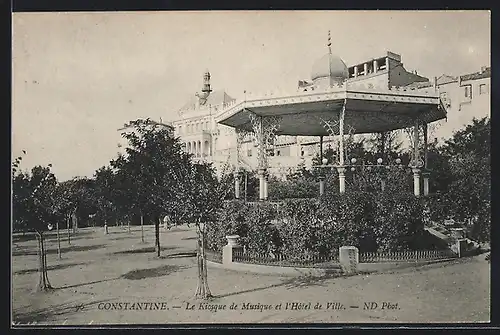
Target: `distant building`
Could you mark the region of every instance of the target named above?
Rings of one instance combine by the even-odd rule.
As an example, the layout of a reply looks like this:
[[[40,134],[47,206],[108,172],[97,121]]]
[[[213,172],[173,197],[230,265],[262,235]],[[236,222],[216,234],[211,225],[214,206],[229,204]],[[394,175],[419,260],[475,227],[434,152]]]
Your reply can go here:
[[[439,91],[443,100],[447,101],[447,119],[437,122],[434,129],[429,135],[441,141],[452,136],[454,131],[462,128],[471,122],[473,118],[491,117],[491,99],[490,95],[491,75],[491,67],[484,66],[478,71],[473,73],[456,76],[445,75],[435,78]],[[418,83],[420,86],[431,85],[431,83]]]
[[[225,163],[233,164],[236,156],[236,134],[233,128],[215,123],[215,114],[236,101],[223,90],[212,90],[210,82],[210,74],[207,70],[203,77],[202,89],[191,98],[178,112],[178,118],[172,122],[176,135],[184,142],[186,151],[192,153],[196,159],[210,161],[219,168]],[[377,87],[413,89],[417,90],[435,85],[428,78],[418,75],[416,71],[409,71],[404,67],[400,55],[388,51],[386,54],[349,67],[338,56],[327,54],[316,61],[313,65],[310,79],[298,81],[297,91],[313,91],[337,82],[339,78],[350,84],[361,84],[369,88]],[[473,116],[489,115],[490,68],[483,68],[480,72],[454,77],[444,75],[435,79],[442,95],[449,103],[448,120],[437,123],[435,136],[449,136],[452,130],[460,127],[471,120]],[[286,175],[300,165],[311,166],[313,158],[319,150],[319,137],[278,136],[269,160],[270,166],[269,172],[276,175]],[[240,165],[249,169],[255,169],[257,165],[256,150],[252,139],[247,138],[241,146]],[[335,145],[332,138],[324,137],[324,148]],[[429,136],[433,136],[432,131]]]

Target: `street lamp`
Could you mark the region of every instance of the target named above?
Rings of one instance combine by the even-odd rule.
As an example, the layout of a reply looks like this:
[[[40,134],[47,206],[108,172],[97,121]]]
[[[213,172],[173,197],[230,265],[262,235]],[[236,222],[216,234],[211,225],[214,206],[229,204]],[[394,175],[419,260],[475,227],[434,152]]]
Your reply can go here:
[[[351,160],[351,164],[354,165],[355,165],[357,161],[356,158],[353,157]],[[351,168],[351,172],[352,171],[354,172],[356,169],[353,165]]]

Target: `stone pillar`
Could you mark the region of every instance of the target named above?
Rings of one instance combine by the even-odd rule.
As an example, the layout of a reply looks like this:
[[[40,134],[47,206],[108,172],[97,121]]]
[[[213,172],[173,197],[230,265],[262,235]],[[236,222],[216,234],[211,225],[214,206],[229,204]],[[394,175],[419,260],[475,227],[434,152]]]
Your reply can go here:
[[[234,178],[235,194],[235,198],[238,199],[240,198],[240,175],[238,171],[237,170],[234,174]]]
[[[368,73],[368,63],[364,63],[364,75],[367,75]]]
[[[265,170],[263,169],[259,169],[258,173],[259,181],[259,200],[265,200]]]
[[[345,174],[346,168],[342,167],[338,167],[337,169],[339,176],[339,189],[340,193],[345,193]]]
[[[358,77],[358,68],[356,65],[354,68],[354,76],[355,78]]]
[[[429,177],[430,173],[428,172],[424,172],[423,174],[422,172],[423,180],[423,195],[426,196],[429,194]]]
[[[233,251],[237,252],[242,250],[238,243],[239,235],[228,235],[230,236],[226,236],[228,243],[227,245],[223,247],[222,256],[222,263],[225,265],[229,265],[233,263]]]
[[[414,195],[416,196],[420,196],[420,169],[416,168],[413,168],[412,170],[413,174],[414,186]]]
[[[459,238],[453,246],[452,244],[452,251],[453,251],[457,254],[459,258],[464,256],[466,255],[464,255],[467,249],[467,240],[465,239]]]
[[[268,198],[268,175],[267,170],[264,174],[264,200],[267,200]]]
[[[373,62],[373,70],[374,68],[373,72],[376,73],[378,69],[378,62],[379,61],[375,60]]]
[[[325,186],[325,178],[324,176],[320,176],[319,179],[319,188],[320,196],[324,194]]]
[[[356,273],[358,269],[359,259],[359,251],[357,247],[351,246],[343,246],[339,248],[339,261],[343,271],[346,274],[351,274]]]

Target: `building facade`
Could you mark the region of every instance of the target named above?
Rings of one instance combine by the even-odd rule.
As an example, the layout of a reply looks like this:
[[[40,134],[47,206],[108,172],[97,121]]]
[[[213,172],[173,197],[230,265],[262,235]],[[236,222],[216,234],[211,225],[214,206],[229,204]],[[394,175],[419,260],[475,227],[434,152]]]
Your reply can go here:
[[[437,85],[441,95],[448,103],[448,119],[431,126],[429,137],[441,139],[450,136],[454,130],[470,122],[472,118],[490,115],[490,102],[489,98],[491,69],[484,67],[479,72],[455,77],[443,75],[431,82],[428,78],[418,75],[416,71],[409,71],[405,68],[400,55],[389,51],[386,54],[349,67],[338,57],[328,53],[313,64],[310,79],[298,81],[297,91],[313,91],[336,82],[338,78],[347,78],[347,84],[361,84],[367,87],[379,87],[413,89],[419,89]],[[203,77],[202,88],[178,112],[178,118],[172,122],[176,134],[184,143],[185,150],[193,155],[196,160],[205,160],[213,163],[219,172],[225,164],[235,166],[237,162],[236,134],[233,128],[215,123],[215,116],[220,110],[235,103],[234,99],[223,90],[212,90],[210,82],[210,74],[207,70]],[[278,136],[269,158],[269,173],[279,176],[284,176],[302,165],[309,168],[312,164],[312,159],[319,151],[319,137],[291,136]],[[257,166],[257,151],[252,138],[245,138],[241,145],[238,165],[248,170],[255,170]],[[323,142],[324,148],[335,145],[335,138],[325,137]]]
[[[443,75],[435,79],[437,85],[441,96],[447,103],[447,119],[435,123],[429,136],[441,142],[452,136],[455,131],[464,127],[472,122],[473,118],[479,119],[491,116],[491,99],[490,95],[491,81],[491,67],[482,66],[477,72],[457,76]],[[412,85],[430,86],[430,83],[419,83]]]

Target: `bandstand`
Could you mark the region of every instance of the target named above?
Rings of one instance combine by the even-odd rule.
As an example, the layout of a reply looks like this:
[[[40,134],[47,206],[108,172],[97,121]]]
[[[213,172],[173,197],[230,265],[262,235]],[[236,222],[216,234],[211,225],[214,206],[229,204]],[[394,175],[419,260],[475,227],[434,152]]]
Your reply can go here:
[[[305,89],[299,89],[294,92],[277,92],[260,95],[247,92],[244,100],[232,102],[216,116],[216,121],[221,124],[234,127],[237,135],[236,151],[239,158],[242,141],[248,136],[252,137],[258,152],[259,200],[267,200],[268,150],[272,149],[276,136],[280,135],[301,136],[319,136],[321,143],[324,136],[330,136],[338,138],[339,153],[337,162],[327,166],[338,170],[339,192],[345,192],[345,173],[351,162],[345,149],[345,137],[350,135],[375,133],[412,128],[412,158],[409,165],[413,172],[414,192],[416,196],[420,195],[420,180],[423,173],[424,194],[428,193],[427,154],[427,129],[429,123],[446,118],[446,109],[441,99],[436,85],[427,89],[413,90],[373,84],[366,85],[347,82],[348,74],[346,65],[339,57],[332,55],[329,38],[329,52],[314,64],[312,74],[313,85]],[[235,195],[239,198],[239,166],[235,168]],[[419,150],[419,128],[423,129],[424,136],[423,153]],[[320,180],[320,194],[324,188],[324,181]],[[320,145],[320,155],[322,158],[322,144]]]

